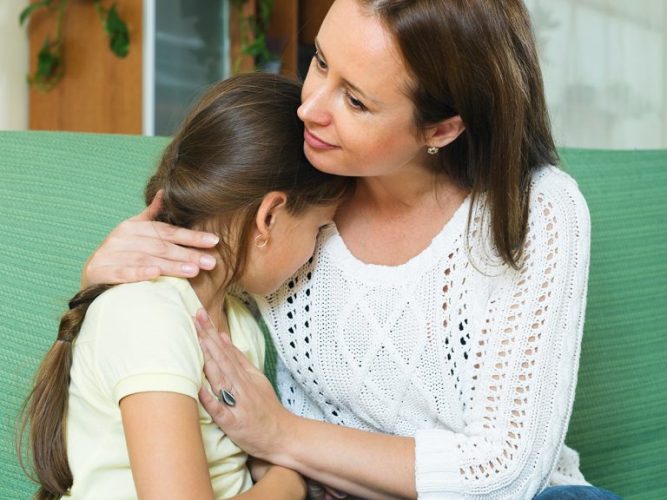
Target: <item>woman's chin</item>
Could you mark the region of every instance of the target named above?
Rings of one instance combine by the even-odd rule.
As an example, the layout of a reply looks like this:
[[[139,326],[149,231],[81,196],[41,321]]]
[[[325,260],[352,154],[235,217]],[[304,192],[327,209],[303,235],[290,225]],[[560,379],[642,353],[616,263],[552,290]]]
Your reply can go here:
[[[348,172],[338,164],[335,164],[332,160],[331,150],[327,151],[314,149],[304,142],[304,153],[308,161],[318,170],[325,173],[348,176],[353,175]]]

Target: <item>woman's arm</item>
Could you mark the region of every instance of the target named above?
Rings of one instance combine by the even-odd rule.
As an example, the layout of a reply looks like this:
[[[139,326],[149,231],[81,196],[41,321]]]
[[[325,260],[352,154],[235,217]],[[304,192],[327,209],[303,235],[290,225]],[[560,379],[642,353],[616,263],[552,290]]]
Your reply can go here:
[[[88,259],[82,271],[81,284],[82,288],[97,284],[111,284],[132,282],[152,279],[162,275],[181,277],[191,277],[197,275],[200,269],[212,269],[216,263],[209,257],[197,251],[196,248],[213,248],[220,239],[214,234],[180,228],[152,220],[160,209],[161,193],[151,203],[142,213],[120,223],[105,239]]]
[[[169,392],[143,392],[127,396],[120,401],[120,407],[133,477],[139,499],[178,499],[187,498],[214,499],[200,428],[197,402],[187,395]]]

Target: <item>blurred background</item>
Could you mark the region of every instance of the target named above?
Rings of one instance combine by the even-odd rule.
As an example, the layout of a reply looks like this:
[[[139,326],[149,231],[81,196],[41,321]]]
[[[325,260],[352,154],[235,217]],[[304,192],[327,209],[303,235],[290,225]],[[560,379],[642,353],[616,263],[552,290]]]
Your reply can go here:
[[[103,0],[69,0],[63,9],[62,24],[58,37],[59,0],[35,0],[33,4],[51,3],[51,7],[36,7],[22,27],[18,17],[31,3],[26,0],[0,0],[0,129],[21,130],[64,130],[153,135],[170,135],[188,108],[208,84],[237,72],[259,69],[303,77],[313,50],[311,43],[332,0],[116,0],[115,16],[109,13],[114,2]],[[559,146],[613,149],[667,149],[667,1],[661,0],[525,0],[534,24],[554,131]],[[110,40],[105,31],[121,30],[124,23],[129,37],[128,55],[120,58],[109,49]],[[27,76],[40,68],[57,80],[47,92],[27,83]],[[51,54],[44,50],[48,35]]]

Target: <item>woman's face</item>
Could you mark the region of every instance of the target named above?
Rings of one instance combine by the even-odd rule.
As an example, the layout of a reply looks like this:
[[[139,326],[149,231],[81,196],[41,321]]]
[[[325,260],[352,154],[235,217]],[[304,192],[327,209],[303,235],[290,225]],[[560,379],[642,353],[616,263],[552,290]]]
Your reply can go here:
[[[356,0],[336,0],[323,22],[316,40],[317,52],[313,58],[302,90],[302,104],[297,113],[305,124],[304,151],[310,162],[322,171],[341,175],[360,176],[380,176],[395,173],[407,165],[419,165],[425,161],[425,143],[413,126],[413,105],[407,95],[410,78],[393,39],[375,15],[361,8]]]

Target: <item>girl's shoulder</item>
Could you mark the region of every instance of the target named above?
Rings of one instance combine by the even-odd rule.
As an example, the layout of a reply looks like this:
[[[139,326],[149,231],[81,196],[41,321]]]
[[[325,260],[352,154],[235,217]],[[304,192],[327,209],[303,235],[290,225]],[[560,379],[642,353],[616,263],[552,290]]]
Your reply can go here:
[[[115,286],[106,291],[94,300],[87,311],[81,333],[81,339],[95,335],[100,335],[107,331],[134,330],[157,325],[163,326],[174,325],[185,326],[192,322],[190,311],[196,304],[188,305],[188,281],[175,278],[166,278],[162,277],[155,280],[123,284]]]

